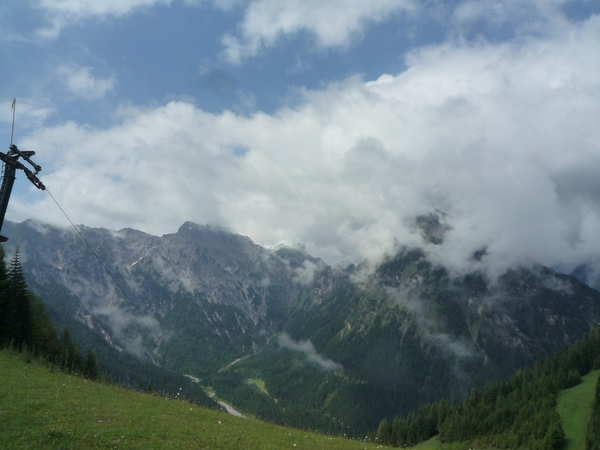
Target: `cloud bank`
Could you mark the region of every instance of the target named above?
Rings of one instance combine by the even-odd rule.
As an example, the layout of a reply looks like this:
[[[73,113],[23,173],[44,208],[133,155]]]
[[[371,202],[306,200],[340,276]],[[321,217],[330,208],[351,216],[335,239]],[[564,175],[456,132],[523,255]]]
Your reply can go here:
[[[225,226],[262,244],[303,243],[307,251],[329,263],[375,261],[401,245],[424,245],[433,258],[459,271],[473,267],[472,253],[485,247],[488,253],[480,263],[494,273],[514,264],[574,265],[600,254],[600,78],[600,17],[593,15],[583,23],[564,23],[542,35],[530,35],[504,43],[456,40],[416,50],[405,56],[408,70],[367,81],[358,76],[314,90],[299,90],[300,103],[269,114],[208,113],[186,101],[174,101],[163,105],[144,107],[124,106],[114,113],[114,127],[96,128],[71,122],[38,129],[22,141],[22,149],[36,149],[44,182],[76,223],[114,228],[131,227],[158,234],[174,231],[186,220]],[[64,224],[64,218],[50,199],[39,193],[32,204],[17,195],[11,201],[11,217],[24,219],[34,214],[37,219]],[[416,216],[442,210],[450,227],[442,247],[425,243],[413,225]]]
[[[161,342],[164,336],[159,324],[154,317],[150,315],[140,316],[135,315],[128,311],[120,308],[115,305],[106,305],[94,309],[92,313],[95,316],[103,316],[107,318],[111,330],[118,343],[124,346],[125,350],[133,354],[139,358],[143,358],[147,356],[152,356],[153,349]]]

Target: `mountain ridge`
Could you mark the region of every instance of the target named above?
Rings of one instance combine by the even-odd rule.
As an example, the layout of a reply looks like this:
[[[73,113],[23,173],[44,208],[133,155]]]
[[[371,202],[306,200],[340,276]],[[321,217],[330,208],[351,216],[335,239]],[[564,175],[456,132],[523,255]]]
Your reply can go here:
[[[600,293],[574,278],[541,266],[510,269],[492,284],[481,271],[459,276],[432,262],[421,249],[400,248],[360,282],[354,281],[357,268],[338,269],[293,248],[265,249],[247,237],[216,228],[185,222],[177,232],[156,237],[131,229],[113,231],[83,227],[79,230],[112,272],[111,278],[75,233],[31,222],[8,225],[9,248],[20,247],[30,287],[48,301],[50,314],[60,325],[77,325],[76,336],[111,348],[98,351],[99,360],[118,370],[110,361],[133,354],[140,365],[144,359],[159,367],[194,376],[216,387],[218,396],[266,420],[338,433],[360,433],[374,429],[381,418],[405,414],[421,405],[444,397],[457,401],[488,380],[505,378],[522,366],[557,352],[600,324]],[[339,372],[328,370],[323,361],[331,361],[331,367],[343,367]],[[260,380],[269,396],[249,380]],[[122,294],[113,277],[128,294]],[[237,364],[221,369],[241,357]]]

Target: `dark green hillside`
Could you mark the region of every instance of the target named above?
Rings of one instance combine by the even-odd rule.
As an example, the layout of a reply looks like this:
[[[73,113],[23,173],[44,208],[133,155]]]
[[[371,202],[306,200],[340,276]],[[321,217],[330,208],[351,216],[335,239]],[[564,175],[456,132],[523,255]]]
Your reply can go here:
[[[177,296],[173,306],[165,315],[162,322],[164,326],[169,332],[169,337],[161,347],[161,362],[166,367],[184,373],[193,374],[198,377],[203,378],[220,369],[224,364],[251,352],[254,345],[262,345],[266,344],[266,338],[254,330],[254,324],[247,318],[242,316],[229,306],[209,303],[206,299],[196,301],[188,295]],[[234,335],[228,331],[236,327],[241,323],[248,332]],[[208,315],[217,324],[213,325],[205,320]]]
[[[581,375],[600,368],[600,329],[596,329],[574,345],[553,358],[538,362],[531,368],[520,369],[515,376],[506,381],[488,383],[480,389],[474,389],[463,402],[452,404],[445,401],[424,406],[416,413],[403,418],[395,418],[390,426],[387,420],[382,421],[376,435],[377,441],[399,447],[416,444],[438,434],[442,443],[465,443],[469,446],[492,448],[560,449],[569,442],[564,427],[568,427],[571,441],[576,436],[583,437],[583,428],[579,422],[580,431],[573,431],[572,414],[563,403],[560,408],[561,414],[557,408],[559,393],[580,383]],[[595,419],[592,413],[590,424]],[[596,430],[593,424],[588,429]],[[591,441],[597,442],[592,435]]]
[[[6,351],[0,351],[0,447],[13,450],[28,449],[55,449],[86,450],[91,448],[106,449],[174,449],[179,448],[264,450],[277,449],[353,450],[376,449],[376,445],[364,442],[356,442],[272,425],[201,408],[181,400],[165,400],[159,397],[92,382],[84,379],[53,371],[51,367],[30,362],[29,358]]]
[[[326,371],[308,360],[305,355],[279,346],[275,337],[271,343],[254,357],[244,359],[227,369],[215,374],[206,380],[216,391],[219,396],[226,399],[241,409],[250,413],[263,420],[331,433],[357,435],[360,431],[377,424],[379,418],[403,397],[386,389],[353,379],[342,372]],[[250,380],[260,380],[265,383],[263,390]]]

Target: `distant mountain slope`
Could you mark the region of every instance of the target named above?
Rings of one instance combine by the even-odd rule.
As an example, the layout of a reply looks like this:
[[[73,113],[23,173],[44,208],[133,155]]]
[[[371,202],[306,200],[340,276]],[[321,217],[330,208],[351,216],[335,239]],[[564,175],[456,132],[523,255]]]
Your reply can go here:
[[[293,249],[269,250],[253,243],[249,238],[217,229],[186,222],[176,233],[155,237],[130,229],[116,231],[83,227],[79,228],[112,274],[112,278],[74,232],[29,221],[6,225],[7,250],[20,246],[29,285],[48,302],[50,313],[59,326],[68,325],[76,329],[73,334],[97,347],[99,360],[119,372],[118,360],[126,361],[130,377],[145,360],[161,367],[196,376],[241,409],[272,421],[334,432],[361,433],[375,429],[381,418],[401,415],[438,398],[461,399],[487,380],[507,377],[521,366],[557,352],[600,324],[600,293],[574,278],[540,266],[532,269],[514,268],[492,283],[478,272],[456,277],[433,263],[419,249],[403,249],[367,276],[352,265],[344,270],[333,269],[320,260]],[[443,229],[436,236],[435,244],[442,244]]]
[[[341,284],[319,302],[305,303],[305,307],[292,315],[285,329],[296,346],[286,345],[287,340],[247,358],[230,368],[236,375],[216,374],[209,380],[233,401],[253,395],[252,386],[244,386],[246,379],[261,378],[271,398],[270,408],[263,407],[264,418],[287,421],[287,412],[301,395],[304,408],[329,419],[336,416],[335,425],[325,420],[318,422],[329,430],[346,431],[377,427],[377,418],[404,415],[424,403],[444,398],[455,401],[464,398],[474,386],[480,386],[486,381],[506,378],[522,366],[551,355],[571,344],[600,323],[600,294],[577,280],[542,267],[531,270],[509,271],[494,284],[488,283],[479,273],[452,279],[444,269],[432,265],[419,250],[404,250],[381,266],[364,285]],[[304,341],[312,343],[322,359],[329,359],[344,370],[321,368],[301,346]],[[257,404],[260,393],[253,389]],[[230,388],[237,380],[237,391]]]
[[[325,264],[293,250],[272,252],[252,243],[248,238],[221,230],[185,223],[176,234],[155,237],[130,229],[113,231],[80,227],[81,232],[102,261],[102,265],[75,232],[27,221],[21,224],[8,224],[6,231],[11,237],[6,250],[20,246],[31,288],[42,295],[55,311],[54,318],[61,326],[74,318],[88,327],[89,331],[103,337],[114,349],[150,358],[156,363],[169,368],[201,375],[210,372],[264,344],[266,337],[264,331],[279,327],[286,323],[292,303],[308,287],[302,280],[305,272]]]

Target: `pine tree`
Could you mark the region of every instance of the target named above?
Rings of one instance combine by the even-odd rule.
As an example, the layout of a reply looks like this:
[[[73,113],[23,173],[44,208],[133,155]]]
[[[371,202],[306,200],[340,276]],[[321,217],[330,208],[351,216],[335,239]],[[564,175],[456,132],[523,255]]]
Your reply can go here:
[[[7,272],[5,262],[5,254],[3,246],[0,245],[0,344],[4,343],[12,339],[12,321],[10,320],[12,316],[12,309],[8,292],[8,285]]]
[[[60,357],[60,347],[58,339],[58,333],[46,312],[43,300],[31,293],[28,294],[31,307],[32,327],[32,346],[36,353],[42,354],[48,357],[51,362],[57,362]]]
[[[19,347],[26,345],[31,345],[32,341],[33,331],[31,309],[31,305],[20,257],[19,249],[17,248],[9,266],[8,273],[8,307],[9,313],[8,317],[12,322],[13,337],[15,344]]]
[[[84,376],[92,380],[98,380],[100,377],[100,372],[97,360],[94,351],[90,350],[87,358],[84,365]]]
[[[377,431],[376,438],[378,443],[385,444],[389,444],[391,440],[391,428],[388,421],[384,418],[380,423]]]
[[[548,448],[555,450],[561,449],[566,442],[565,434],[560,421],[560,417],[555,417],[552,421],[548,430],[545,441]],[[555,415],[558,416],[558,414]]]
[[[79,350],[72,341],[69,330],[65,328],[62,333],[61,338],[61,369],[70,373],[74,372],[76,373],[81,371],[82,367],[82,358]]]

